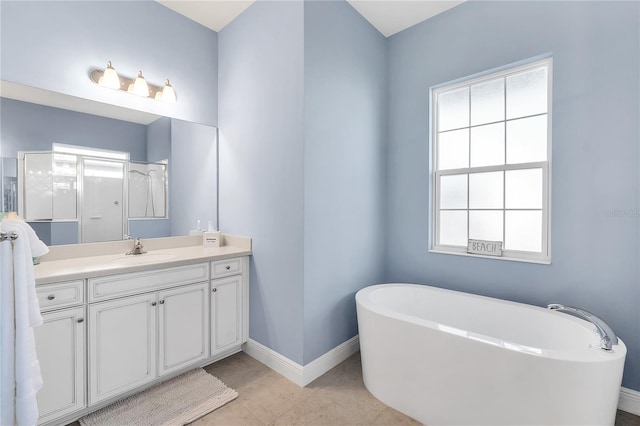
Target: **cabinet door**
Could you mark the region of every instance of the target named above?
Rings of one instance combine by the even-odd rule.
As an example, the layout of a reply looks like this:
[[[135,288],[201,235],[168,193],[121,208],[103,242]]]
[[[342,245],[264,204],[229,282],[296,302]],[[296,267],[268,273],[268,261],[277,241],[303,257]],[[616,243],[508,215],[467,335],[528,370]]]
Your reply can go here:
[[[40,424],[84,408],[86,404],[85,397],[85,361],[84,354],[85,334],[84,307],[79,307],[43,314],[44,324],[34,328],[37,355],[40,365],[43,381],[43,387],[37,394],[37,399],[40,416],[38,423]]]
[[[160,309],[159,320],[159,375],[166,374],[209,357],[209,310],[208,283],[204,282],[159,292],[159,305]]]
[[[211,305],[211,328],[212,356],[227,350],[242,343],[242,329],[243,331],[242,318],[243,283],[242,274],[230,277],[214,280],[212,280]]]
[[[89,305],[89,366],[90,384],[89,403],[93,404],[154,380],[156,376],[156,326],[157,306],[156,293],[128,297],[111,301]]]

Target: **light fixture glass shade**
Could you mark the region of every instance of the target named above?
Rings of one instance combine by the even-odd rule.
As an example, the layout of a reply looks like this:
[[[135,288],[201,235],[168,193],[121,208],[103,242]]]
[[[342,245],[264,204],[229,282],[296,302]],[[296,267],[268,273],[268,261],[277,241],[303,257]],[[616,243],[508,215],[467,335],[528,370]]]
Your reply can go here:
[[[176,97],[175,92],[172,85],[170,83],[168,79],[165,82],[165,86],[162,91],[162,95],[161,100],[166,103],[176,103]]]
[[[107,67],[104,72],[102,77],[100,79],[99,83],[101,86],[113,89],[120,89],[120,80],[118,75],[116,71],[113,67],[110,61],[107,62]]]
[[[133,84],[130,86],[128,91],[139,96],[148,97],[149,95],[149,88],[146,81],[143,76],[141,71],[139,71],[138,75],[135,80]]]

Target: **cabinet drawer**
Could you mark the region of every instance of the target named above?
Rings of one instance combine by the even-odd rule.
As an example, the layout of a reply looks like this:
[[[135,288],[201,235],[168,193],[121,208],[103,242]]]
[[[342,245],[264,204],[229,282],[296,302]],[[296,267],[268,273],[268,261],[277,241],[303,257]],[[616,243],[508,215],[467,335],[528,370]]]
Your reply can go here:
[[[217,278],[224,277],[236,274],[242,273],[243,269],[243,258],[233,258],[219,261],[215,261],[211,262],[212,268],[212,279]]]
[[[201,264],[190,265],[152,270],[148,271],[122,274],[95,278],[90,278],[88,283],[89,299],[90,302],[150,291],[160,290],[164,288],[205,281],[209,279],[209,266],[206,262]]]
[[[83,280],[77,280],[68,282],[39,286],[35,288],[41,311],[47,311],[51,310],[83,303],[84,301],[84,284]]]

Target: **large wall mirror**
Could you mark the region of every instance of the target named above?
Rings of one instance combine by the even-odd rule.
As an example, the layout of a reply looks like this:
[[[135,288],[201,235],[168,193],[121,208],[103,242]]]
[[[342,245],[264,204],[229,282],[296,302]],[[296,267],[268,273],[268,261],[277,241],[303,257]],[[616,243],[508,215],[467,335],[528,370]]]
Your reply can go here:
[[[199,223],[217,223],[217,131],[215,127],[183,121],[108,105],[2,81],[0,88],[0,180],[2,212],[17,211],[27,220],[47,245],[110,241],[131,237],[143,238],[188,235]]]

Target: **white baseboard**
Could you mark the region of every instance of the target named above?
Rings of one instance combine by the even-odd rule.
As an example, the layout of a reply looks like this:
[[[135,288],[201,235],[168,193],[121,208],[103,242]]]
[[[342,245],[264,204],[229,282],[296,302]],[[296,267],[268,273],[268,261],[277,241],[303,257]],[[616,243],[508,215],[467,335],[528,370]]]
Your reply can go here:
[[[249,355],[303,388],[304,387],[334,367],[359,350],[359,336],[357,335],[334,348],[308,364],[303,366],[295,362],[267,347],[251,339],[248,340],[243,346],[244,351]]]
[[[322,355],[303,367],[303,386],[305,386],[324,374],[339,364],[359,350],[359,335],[357,335],[348,340]]]
[[[640,392],[630,389],[622,387],[620,393],[618,405],[618,409],[628,412],[635,415],[640,416]]]
[[[303,368],[302,366],[273,350],[249,338],[248,341],[243,345],[243,349],[247,354],[288,379],[302,387],[303,385]]]

